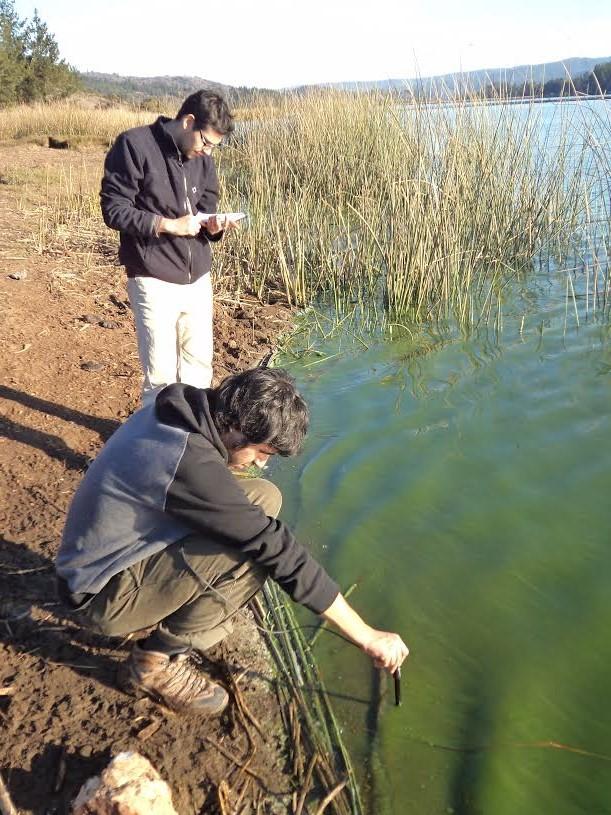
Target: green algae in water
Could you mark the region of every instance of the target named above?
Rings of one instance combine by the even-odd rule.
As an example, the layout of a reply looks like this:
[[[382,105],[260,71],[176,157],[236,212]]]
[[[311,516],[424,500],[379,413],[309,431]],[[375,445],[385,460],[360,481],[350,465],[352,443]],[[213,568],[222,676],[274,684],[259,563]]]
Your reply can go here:
[[[372,720],[371,703],[377,693],[368,659],[356,649],[323,635],[315,650],[356,766],[361,769],[363,791],[375,815],[468,813],[576,815],[611,811],[611,738],[607,712],[611,662],[608,530],[611,524],[607,449],[611,432],[609,362],[611,350],[607,325],[584,319],[582,299],[580,329],[565,329],[564,279],[533,275],[529,311],[508,304],[501,334],[466,337],[457,332],[414,360],[411,340],[353,348],[315,368],[292,367],[312,411],[311,433],[303,456],[277,474],[287,498],[286,515],[298,535],[344,586],[359,583],[352,601],[370,623],[402,633],[412,652],[403,672],[404,704],[395,709],[390,679],[380,691],[379,713]]]

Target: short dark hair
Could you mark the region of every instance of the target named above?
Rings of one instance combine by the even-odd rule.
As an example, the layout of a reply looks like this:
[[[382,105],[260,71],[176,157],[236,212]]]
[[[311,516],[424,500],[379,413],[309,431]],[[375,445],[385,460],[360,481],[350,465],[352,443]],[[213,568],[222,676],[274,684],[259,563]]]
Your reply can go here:
[[[200,90],[185,98],[177,115],[177,119],[190,114],[194,116],[196,127],[203,129],[209,127],[215,130],[222,135],[227,135],[233,132],[234,128],[233,117],[224,98],[220,94],[207,90]]]
[[[213,392],[213,418],[216,426],[221,434],[234,430],[240,431],[244,437],[244,444],[265,444],[274,448],[280,455],[287,456],[295,455],[300,449],[308,429],[309,419],[308,407],[296,388],[292,377],[283,369],[255,368],[227,377]]]

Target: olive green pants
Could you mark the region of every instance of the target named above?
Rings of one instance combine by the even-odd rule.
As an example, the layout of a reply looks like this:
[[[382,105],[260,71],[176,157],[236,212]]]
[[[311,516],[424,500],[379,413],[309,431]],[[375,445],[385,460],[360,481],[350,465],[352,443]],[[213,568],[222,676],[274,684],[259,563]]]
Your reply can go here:
[[[168,647],[191,647],[203,651],[213,646],[233,630],[231,619],[237,611],[249,601],[264,584],[266,576],[263,570],[234,549],[205,539],[200,534],[192,534],[117,574],[78,615],[86,626],[108,636],[121,636],[158,625],[156,634]],[[282,495],[274,484],[262,478],[238,478],[238,482],[251,502],[262,507],[267,515],[276,517],[280,510]]]

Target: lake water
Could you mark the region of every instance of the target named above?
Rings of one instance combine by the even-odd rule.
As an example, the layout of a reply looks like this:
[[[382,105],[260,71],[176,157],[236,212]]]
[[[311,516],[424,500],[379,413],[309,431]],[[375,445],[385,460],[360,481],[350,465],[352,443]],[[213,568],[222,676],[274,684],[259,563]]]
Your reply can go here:
[[[403,673],[403,706],[395,709],[391,682],[380,678],[362,653],[328,634],[317,639],[315,652],[361,781],[367,812],[377,815],[436,815],[440,813],[511,815],[565,815],[611,813],[611,592],[611,481],[608,452],[611,438],[611,329],[601,299],[593,309],[591,273],[592,245],[585,235],[581,249],[562,266],[536,267],[506,293],[500,324],[481,326],[468,336],[453,326],[410,326],[401,338],[370,334],[357,341],[348,331],[315,342],[319,355],[307,354],[289,365],[310,405],[313,423],[305,451],[298,459],[276,464],[274,477],[285,493],[284,517],[344,588],[358,584],[350,600],[374,626],[400,632],[412,651]],[[609,249],[602,226],[597,251]],[[543,119],[559,115],[551,104]],[[605,270],[604,259],[599,267],[599,291]]]

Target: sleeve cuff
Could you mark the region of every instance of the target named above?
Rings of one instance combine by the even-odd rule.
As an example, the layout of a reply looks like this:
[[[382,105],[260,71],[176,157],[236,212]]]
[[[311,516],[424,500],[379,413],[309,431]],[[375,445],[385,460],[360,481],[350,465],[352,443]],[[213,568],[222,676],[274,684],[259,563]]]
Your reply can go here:
[[[330,607],[339,594],[339,586],[324,572],[319,579],[320,583],[312,591],[308,596],[300,598],[296,601],[303,605],[315,614],[320,615]]]

